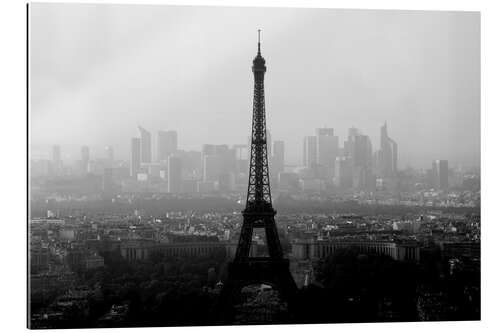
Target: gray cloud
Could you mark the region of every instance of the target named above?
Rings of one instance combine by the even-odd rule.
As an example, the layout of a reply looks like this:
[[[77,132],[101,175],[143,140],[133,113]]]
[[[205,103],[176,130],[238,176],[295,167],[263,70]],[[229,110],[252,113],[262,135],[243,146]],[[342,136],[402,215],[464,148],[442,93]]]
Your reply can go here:
[[[356,126],[371,137],[374,146],[378,148],[379,128],[387,119],[390,134],[399,144],[401,165],[429,166],[431,159],[450,159],[450,164],[479,165],[480,123],[480,14],[468,12],[421,12],[349,10],[194,7],[121,5],[31,4],[31,132],[33,146],[41,146],[55,143],[94,146],[114,145],[118,155],[126,156],[130,136],[136,135],[138,124],[154,132],[160,129],[178,129],[180,148],[199,149],[202,143],[244,143],[250,131],[252,92],[251,62],[256,52],[256,28],[264,29],[262,52],[269,66],[266,76],[266,108],[273,139],[285,139],[287,158],[291,163],[299,161],[302,136],[313,134],[314,128],[326,125],[334,128],[344,141],[349,126]]]

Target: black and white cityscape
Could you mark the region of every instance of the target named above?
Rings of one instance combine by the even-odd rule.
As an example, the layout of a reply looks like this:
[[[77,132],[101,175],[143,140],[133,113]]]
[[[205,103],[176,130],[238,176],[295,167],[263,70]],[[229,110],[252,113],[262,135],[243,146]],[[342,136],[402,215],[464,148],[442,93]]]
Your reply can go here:
[[[480,213],[481,209],[479,140],[479,13],[467,12],[440,12],[103,5],[37,4],[31,6],[31,79],[29,189],[28,326],[32,329],[274,324],[480,320]],[[303,19],[300,33],[293,25]],[[224,30],[223,25],[234,24],[233,31]]]

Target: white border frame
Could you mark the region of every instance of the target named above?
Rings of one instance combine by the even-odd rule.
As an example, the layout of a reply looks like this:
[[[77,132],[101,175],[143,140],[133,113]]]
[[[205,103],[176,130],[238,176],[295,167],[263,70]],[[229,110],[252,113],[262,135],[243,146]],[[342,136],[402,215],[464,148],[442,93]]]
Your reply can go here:
[[[80,0],[67,2],[92,3],[205,5],[226,6],[298,7],[368,9],[444,10],[481,11],[481,132],[482,198],[482,320],[478,322],[402,323],[388,324],[384,323],[358,324],[264,326],[168,328],[172,332],[185,332],[204,331],[222,333],[235,331],[248,332],[255,330],[286,330],[290,332],[302,332],[305,328],[325,332],[333,330],[345,332],[357,332],[369,330],[375,332],[419,332],[425,330],[484,331],[500,327],[497,320],[498,315],[499,289],[500,280],[497,255],[496,236],[500,234],[498,218],[495,209],[496,205],[495,190],[500,188],[498,167],[500,163],[497,144],[500,140],[498,128],[500,108],[499,102],[500,88],[499,77],[500,59],[499,44],[500,18],[498,1],[434,0],[405,1],[387,0],[370,1],[366,0],[311,0],[307,1],[291,0],[206,0],[134,1],[124,0],[120,1]],[[1,134],[2,151],[1,172],[3,179],[0,201],[2,205],[2,239],[1,243],[2,263],[0,312],[2,316],[1,324],[2,331],[11,332],[24,331],[26,327],[26,219],[26,179],[26,29],[26,6],[23,1],[3,0],[0,4],[0,39],[2,47],[0,54],[0,89],[1,93],[0,106],[3,122]],[[137,331],[140,329],[113,329],[113,332]],[[149,328],[144,330],[161,332],[166,328]],[[105,332],[100,330],[79,330],[79,332]],[[63,2],[47,0],[42,2]]]

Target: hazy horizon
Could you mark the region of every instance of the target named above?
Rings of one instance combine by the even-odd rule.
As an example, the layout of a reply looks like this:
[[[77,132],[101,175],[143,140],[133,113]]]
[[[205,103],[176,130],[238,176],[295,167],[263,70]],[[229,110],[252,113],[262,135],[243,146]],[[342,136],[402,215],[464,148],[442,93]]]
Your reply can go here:
[[[137,125],[151,131],[155,145],[157,130],[177,130],[180,150],[200,150],[203,143],[226,144],[246,144],[251,128],[253,81],[251,62],[256,53],[257,29],[263,29],[262,53],[268,65],[265,82],[267,122],[273,140],[285,140],[286,163],[295,164],[301,160],[302,137],[314,134],[315,127],[333,127],[342,147],[349,127],[355,126],[370,137],[375,151],[379,148],[380,128],[387,120],[389,136],[399,145],[399,166],[429,167],[432,159],[448,159],[451,165],[480,166],[480,16],[477,12],[410,11],[171,6],[163,5],[30,4],[30,85],[31,101],[30,128],[32,157],[48,154],[51,144],[63,146],[62,157],[78,153],[77,146],[88,145],[95,150],[111,144],[117,158],[128,159],[130,138],[138,135]]]

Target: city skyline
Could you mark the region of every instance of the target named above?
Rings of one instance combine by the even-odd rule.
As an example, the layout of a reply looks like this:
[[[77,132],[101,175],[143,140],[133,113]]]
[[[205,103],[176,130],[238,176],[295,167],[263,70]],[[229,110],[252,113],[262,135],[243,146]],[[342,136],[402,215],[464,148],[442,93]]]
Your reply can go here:
[[[69,163],[61,158],[61,147],[57,145],[52,146],[52,160],[34,160],[31,167],[32,179],[39,179],[39,177],[84,176],[94,175],[102,178],[102,188],[104,195],[110,195],[120,188],[116,181],[122,181],[167,193],[225,193],[242,191],[247,175],[250,158],[250,145],[203,144],[200,151],[185,151],[177,148],[177,131],[159,131],[157,136],[159,142],[157,155],[153,157],[151,135],[147,129],[139,126],[139,137],[131,137],[128,161],[115,160],[113,147],[105,146],[105,158],[92,156],[88,146],[82,146],[80,150],[80,159],[73,163]],[[333,128],[317,128],[314,136],[305,136],[303,142],[302,165],[286,165],[285,160],[286,146],[282,140],[269,141],[268,148],[270,178],[280,190],[300,190],[304,192],[330,193],[349,190],[376,190],[397,189],[402,180],[411,181],[412,174],[417,177],[412,180],[416,188],[420,188],[424,185],[431,189],[448,191],[451,180],[455,189],[461,186],[474,185],[465,179],[471,176],[477,177],[477,169],[449,167],[449,161],[445,159],[431,160],[430,168],[409,170],[398,168],[399,155],[397,142],[389,136],[388,126],[385,122],[380,129],[380,149],[375,148],[370,138],[357,128],[351,127],[348,131],[349,135],[341,146]],[[272,137],[268,134],[268,141]]]
[[[56,153],[58,161],[69,163],[77,163],[82,160],[82,149],[90,149],[89,155],[91,160],[103,160],[108,159],[110,153],[116,161],[131,162],[130,151],[130,140],[136,140],[140,144],[141,133],[146,133],[149,141],[149,150],[151,155],[149,161],[141,161],[141,155],[137,157],[139,163],[154,163],[167,160],[168,156],[176,152],[203,152],[204,145],[225,146],[236,149],[244,147],[248,148],[248,144],[236,143],[203,143],[193,149],[183,149],[182,141],[178,141],[178,131],[171,129],[154,132],[137,125],[138,133],[127,139],[128,143],[119,148],[125,152],[118,156],[114,152],[116,147],[111,145],[89,147],[88,145],[63,145],[56,143],[39,148],[38,153],[32,151],[30,155],[32,161],[43,160],[54,160]],[[311,138],[314,146],[313,158],[320,164],[330,166],[334,165],[335,157],[343,157],[349,143],[350,132],[345,138],[339,137],[335,128],[325,127],[317,127],[310,131],[313,135],[305,135],[302,139],[300,146],[301,153],[297,161],[289,159],[289,147],[284,140],[270,138],[268,150],[273,151],[276,142],[284,152],[280,153],[284,161],[284,166],[295,167],[311,167],[310,163],[306,163],[304,145],[305,140]],[[372,138],[356,127],[349,127],[348,132],[355,131],[357,135],[364,136],[368,138],[373,159],[390,159],[389,173],[382,171],[385,176],[389,176],[397,170],[412,169],[428,169],[430,164],[437,160],[448,160],[451,168],[479,169],[480,165],[464,165],[452,160],[447,159],[446,154],[430,160],[422,161],[416,165],[400,165],[399,160],[400,153],[397,141],[387,134],[389,126],[385,121],[379,128],[380,134],[376,137]],[[319,140],[323,136],[331,136],[335,142],[328,142],[335,145],[335,152],[327,151],[333,161],[326,163],[321,163],[320,150],[322,145]],[[392,151],[388,154],[383,152],[388,148],[383,144],[386,140],[391,147],[395,146],[395,158]]]
[[[53,144],[81,146],[113,146],[118,159],[127,155],[127,139],[135,135],[138,124],[154,134],[163,129],[178,130],[180,149],[197,150],[203,143],[226,144],[244,144],[250,131],[241,125],[249,121],[251,77],[244,70],[256,36],[250,26],[263,28],[263,46],[273,70],[269,73],[268,122],[273,138],[284,141],[287,148],[287,163],[297,164],[301,159],[302,139],[317,127],[332,127],[340,138],[346,138],[348,127],[355,126],[374,140],[382,123],[388,122],[392,138],[398,142],[400,166],[426,167],[430,160],[446,158],[454,165],[479,166],[479,42],[475,37],[479,27],[479,14],[463,12],[421,12],[248,8],[199,8],[143,6],[132,9],[117,5],[58,6],[56,12],[51,5],[36,5],[32,9],[32,78],[31,137],[33,157]],[[206,21],[215,17],[235,27],[231,32],[207,27]],[[85,15],[95,13],[95,31],[79,29],[76,23],[86,24]],[[330,40],[311,38],[319,31],[332,33]],[[246,21],[240,23],[230,19],[244,9]],[[193,43],[186,43],[176,37],[176,31],[182,31]],[[135,49],[132,53],[122,41],[126,36]],[[290,24],[302,19],[304,27],[299,30]],[[51,36],[49,43],[41,42],[38,34]],[[84,59],[74,50],[83,50],[90,56]],[[211,84],[213,78],[225,84],[219,87]],[[227,125],[222,132],[218,124],[222,118]],[[137,21],[132,25],[123,18],[131,16]],[[177,13],[179,20],[163,20]],[[86,82],[90,80],[101,83],[90,87]],[[238,43],[238,52],[232,52],[234,43]],[[293,66],[304,60],[308,66]],[[65,130],[56,125],[62,122],[67,125]],[[197,53],[211,55],[201,59]],[[93,128],[91,135],[83,128]],[[196,28],[188,23],[197,20]],[[113,125],[119,117],[120,127]],[[106,33],[95,36],[102,28]]]

